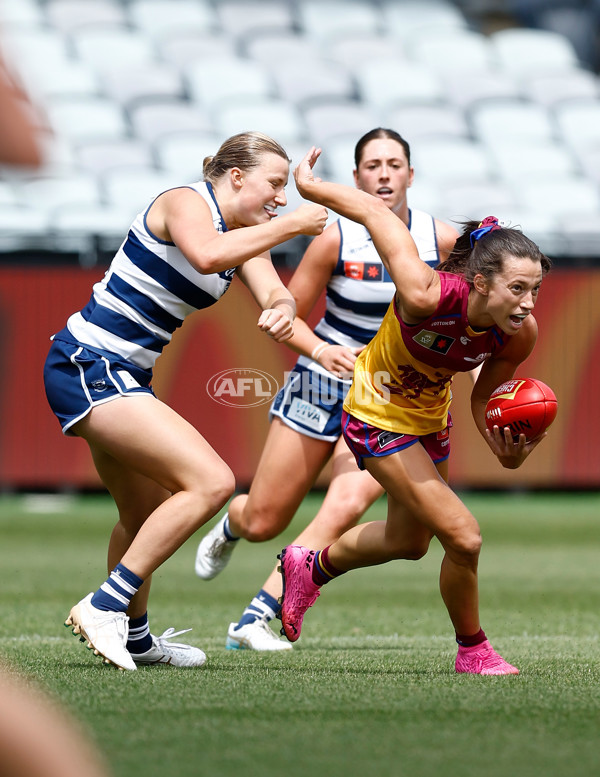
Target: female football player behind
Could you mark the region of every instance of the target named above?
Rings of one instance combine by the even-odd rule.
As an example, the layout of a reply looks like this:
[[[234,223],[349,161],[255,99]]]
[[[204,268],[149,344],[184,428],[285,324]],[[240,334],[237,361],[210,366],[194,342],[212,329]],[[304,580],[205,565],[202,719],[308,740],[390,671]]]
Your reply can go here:
[[[478,571],[481,537],[476,519],[447,484],[450,446],[448,420],[452,377],[456,372],[472,370],[474,360],[484,362],[472,392],[472,417],[491,450],[505,468],[518,468],[546,434],[528,443],[522,434],[515,443],[510,428],[487,430],[484,416],[487,400],[497,386],[513,377],[516,368],[530,355],[537,337],[537,325],[532,313],[544,275],[551,265],[538,247],[518,230],[502,227],[494,217],[467,223],[442,271],[433,270],[420,260],[414,242],[402,221],[394,218],[378,199],[356,189],[314,179],[312,169],[321,151],[313,148],[294,172],[301,195],[365,224],[396,286],[396,293],[376,336],[357,359],[353,382],[344,403],[343,434],[360,467],[368,470],[387,492],[388,520],[366,523],[350,529],[321,552],[296,545],[285,547],[280,556],[284,590],[281,615],[284,635],[293,643],[300,635],[304,614],[318,597],[322,585],[350,570],[400,559],[419,559],[425,555],[434,536],[438,538],[445,552],[441,567],[440,590],[459,644],[455,671],[478,674],[518,674],[518,670],[497,654],[487,639],[479,620]]]

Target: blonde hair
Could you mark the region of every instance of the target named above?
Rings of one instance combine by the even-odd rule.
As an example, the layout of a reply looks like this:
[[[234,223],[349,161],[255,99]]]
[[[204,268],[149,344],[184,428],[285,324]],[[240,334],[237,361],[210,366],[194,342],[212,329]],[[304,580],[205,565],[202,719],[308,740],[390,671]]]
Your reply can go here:
[[[214,183],[231,169],[236,167],[246,172],[259,166],[262,157],[266,154],[275,154],[286,160],[288,164],[291,162],[282,146],[273,139],[260,132],[251,131],[237,134],[224,141],[214,156],[207,156],[203,161],[203,176],[205,181]]]

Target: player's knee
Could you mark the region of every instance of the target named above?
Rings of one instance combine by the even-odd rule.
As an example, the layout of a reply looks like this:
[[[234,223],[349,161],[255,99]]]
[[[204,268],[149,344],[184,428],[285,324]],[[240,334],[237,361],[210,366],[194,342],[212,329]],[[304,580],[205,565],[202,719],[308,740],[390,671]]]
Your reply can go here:
[[[275,524],[271,517],[267,514],[263,514],[258,518],[245,527],[244,537],[247,541],[257,543],[264,542],[273,539],[280,533],[280,529]]]
[[[481,534],[478,529],[473,528],[462,532],[452,539],[452,549],[454,554],[460,556],[468,562],[478,559],[481,550],[482,542]]]
[[[202,486],[202,501],[207,504],[208,510],[214,515],[224,506],[234,493],[235,487],[235,478],[231,470],[227,467],[222,467],[219,471],[212,476],[209,483],[204,482]]]
[[[242,537],[248,541],[257,543],[264,542],[277,537],[288,524],[292,516],[288,520],[284,514],[284,509],[276,509],[268,501],[247,499],[243,510],[235,519],[235,523]]]

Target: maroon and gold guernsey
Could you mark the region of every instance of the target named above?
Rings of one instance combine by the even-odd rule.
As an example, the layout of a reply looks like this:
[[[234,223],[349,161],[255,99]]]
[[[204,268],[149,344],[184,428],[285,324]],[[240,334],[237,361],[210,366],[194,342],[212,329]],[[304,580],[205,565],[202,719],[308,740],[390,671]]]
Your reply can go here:
[[[483,330],[475,330],[469,324],[467,317],[467,304],[470,287],[463,277],[450,273],[440,272],[441,290],[438,307],[432,316],[414,325],[408,325],[401,320],[393,299],[375,337],[357,359],[352,385],[344,402],[344,409],[357,418],[381,429],[420,436],[443,430],[446,426],[451,396],[451,384],[454,373],[469,371],[504,348],[508,337],[496,326]]]

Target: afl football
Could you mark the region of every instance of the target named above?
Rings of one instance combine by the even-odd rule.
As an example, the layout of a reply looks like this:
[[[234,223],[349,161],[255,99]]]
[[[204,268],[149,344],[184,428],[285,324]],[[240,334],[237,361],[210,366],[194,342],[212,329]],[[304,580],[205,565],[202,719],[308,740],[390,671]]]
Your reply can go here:
[[[513,379],[502,384],[493,392],[486,406],[485,418],[488,429],[492,430],[496,424],[500,429],[508,426],[512,432],[513,438],[516,442],[521,434],[525,434],[528,442],[537,438],[551,425],[557,415],[557,400],[553,391],[540,380],[529,378],[523,379]]]

